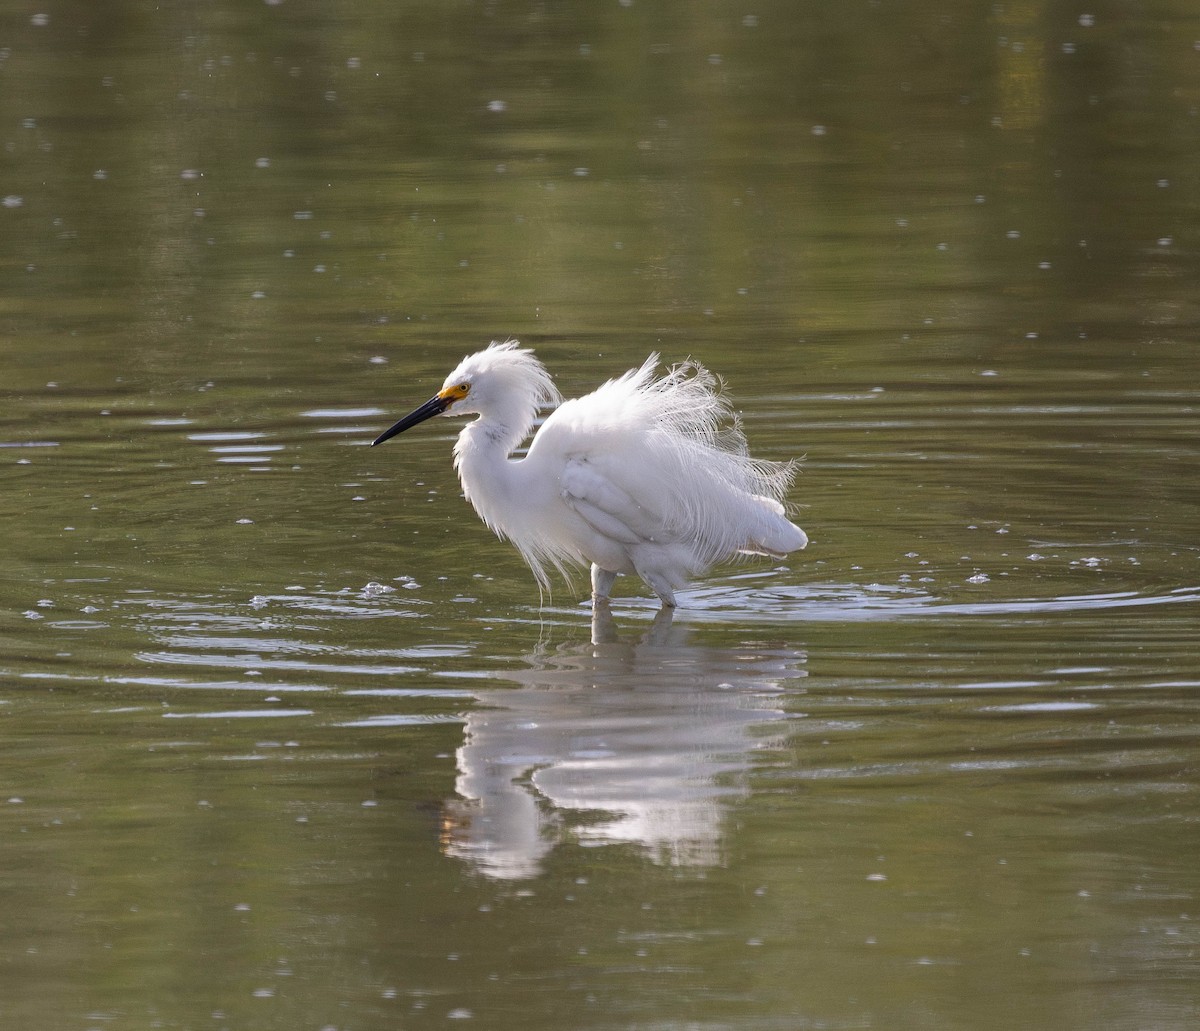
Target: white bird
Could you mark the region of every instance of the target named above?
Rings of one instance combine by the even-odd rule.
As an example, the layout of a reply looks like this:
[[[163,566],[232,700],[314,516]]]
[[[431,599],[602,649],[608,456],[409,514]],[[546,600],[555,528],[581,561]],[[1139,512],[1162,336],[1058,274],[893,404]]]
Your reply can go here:
[[[543,590],[549,588],[548,566],[569,578],[568,567],[590,564],[594,601],[606,602],[617,574],[637,574],[668,608],[675,608],[675,591],[717,563],[741,555],[781,556],[807,546],[807,534],[788,519],[782,501],[795,473],[795,464],[750,458],[737,418],[716,377],[691,359],[656,377],[658,355],[584,396],[564,402],[542,362],[512,339],[464,358],[434,397],[394,424],[374,441],[372,447],[434,416],[479,415],[462,430],[454,447],[454,461],[465,495],[487,526],[516,546]],[[534,436],[524,457],[512,458],[544,406],[556,406]]]

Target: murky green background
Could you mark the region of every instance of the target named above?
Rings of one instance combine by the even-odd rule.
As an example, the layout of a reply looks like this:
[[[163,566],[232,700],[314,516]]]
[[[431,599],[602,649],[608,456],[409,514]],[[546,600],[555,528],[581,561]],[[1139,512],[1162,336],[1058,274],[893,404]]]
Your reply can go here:
[[[689,2],[75,2],[0,4],[0,1023],[27,1031],[110,1029],[386,1029],[464,1025],[503,1029],[1180,1029],[1200,1023],[1200,510],[1200,232],[1200,17],[1193,3]],[[611,626],[592,626],[581,583],[540,606],[532,577],[459,498],[444,421],[371,451],[371,436],[433,391],[462,354],[507,335],[536,347],[571,396],[659,351],[670,361],[694,354],[727,378],[757,455],[807,458],[792,499],[814,543],[785,567],[735,566],[699,583],[667,626],[637,585],[625,584]]]

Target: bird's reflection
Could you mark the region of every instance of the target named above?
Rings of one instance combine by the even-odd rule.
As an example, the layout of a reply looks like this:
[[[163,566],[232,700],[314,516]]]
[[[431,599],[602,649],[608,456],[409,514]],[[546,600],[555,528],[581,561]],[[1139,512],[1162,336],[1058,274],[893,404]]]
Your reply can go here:
[[[591,643],[545,647],[528,658],[528,670],[495,674],[520,685],[481,694],[482,706],[467,717],[464,743],[457,753],[457,798],[445,806],[443,844],[447,853],[465,860],[484,875],[502,880],[534,877],[553,848],[566,841],[588,846],[630,842],[644,849],[655,861],[680,866],[709,866],[721,862],[721,830],[726,808],[747,792],[746,777],[762,750],[778,746],[784,734],[779,697],[790,681],[803,677],[804,653],[788,647],[706,647],[687,643],[687,628],[672,624],[671,610],[661,612],[646,632],[622,641],[606,603],[594,611]]]

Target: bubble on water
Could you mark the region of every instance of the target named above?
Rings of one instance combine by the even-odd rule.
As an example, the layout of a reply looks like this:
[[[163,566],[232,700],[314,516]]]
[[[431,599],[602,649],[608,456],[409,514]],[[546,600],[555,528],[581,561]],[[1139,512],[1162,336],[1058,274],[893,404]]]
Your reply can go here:
[[[371,581],[366,584],[362,589],[362,593],[366,596],[377,596],[393,592],[397,589],[396,588],[379,582]]]
[[[990,576],[981,572],[979,572],[968,578],[966,582],[974,584],[982,584],[990,581]]]
[[[266,596],[256,595],[251,597],[248,603],[252,608],[259,609],[266,607],[269,603],[269,600]]]

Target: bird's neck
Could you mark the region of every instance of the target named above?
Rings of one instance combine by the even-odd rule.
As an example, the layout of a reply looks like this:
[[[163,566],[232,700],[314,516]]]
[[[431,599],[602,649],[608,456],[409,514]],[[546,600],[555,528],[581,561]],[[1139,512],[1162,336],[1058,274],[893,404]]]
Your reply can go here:
[[[454,463],[466,496],[482,519],[494,530],[507,536],[506,527],[523,506],[519,469],[521,462],[509,460],[509,456],[528,432],[529,424],[515,425],[489,417],[482,417],[467,425],[460,434],[454,448]]]

